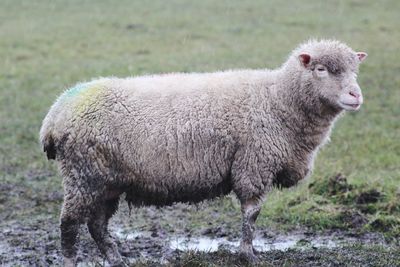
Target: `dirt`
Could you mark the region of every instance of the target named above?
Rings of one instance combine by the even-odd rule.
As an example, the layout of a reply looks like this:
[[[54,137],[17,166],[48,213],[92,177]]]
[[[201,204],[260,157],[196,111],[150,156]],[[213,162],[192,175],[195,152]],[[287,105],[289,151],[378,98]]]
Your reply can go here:
[[[357,198],[357,204],[362,204],[375,203],[382,199],[382,193],[375,189],[370,189],[370,190],[365,192],[361,192]]]
[[[112,234],[116,237],[119,249],[126,262],[131,266],[240,266],[247,265],[237,255],[237,246],[240,236],[240,212],[232,196],[224,200],[220,199],[191,206],[180,204],[159,209],[152,207],[129,210],[126,203],[122,202],[119,210],[112,220],[110,226]],[[258,228],[256,237],[267,246],[273,244],[271,248],[259,253],[260,266],[300,266],[319,266],[344,266],[352,262],[352,266],[400,266],[400,253],[395,253],[396,247],[390,248],[380,234],[369,234],[359,235],[349,232],[334,231],[317,233],[302,229],[287,234]],[[16,210],[2,213],[0,240],[0,266],[59,266],[62,262],[60,247],[57,209],[61,201],[59,193],[55,192],[36,193],[29,191],[28,187],[13,188],[2,185],[1,191],[4,195],[3,204],[15,205]],[[81,228],[78,259],[80,266],[106,266],[105,262],[87,231],[86,227]],[[213,250],[203,251],[197,247],[176,249],[171,244],[183,238],[189,242],[202,240],[207,242],[224,241]],[[9,201],[11,196],[19,195],[24,201]],[[290,244],[282,249],[275,244]],[[364,244],[375,244],[376,249]]]
[[[357,245],[331,249],[324,248],[304,250],[296,249],[291,249],[284,251],[275,250],[267,253],[258,254],[260,261],[256,266],[336,266],[340,267],[345,266],[400,266],[400,260],[398,255],[398,251],[394,250],[383,251],[375,248],[367,248]],[[240,259],[237,255],[229,253],[228,251],[221,250],[213,253],[189,253],[182,255],[177,255],[171,262],[171,266],[252,266]],[[146,266],[146,263],[142,266]]]

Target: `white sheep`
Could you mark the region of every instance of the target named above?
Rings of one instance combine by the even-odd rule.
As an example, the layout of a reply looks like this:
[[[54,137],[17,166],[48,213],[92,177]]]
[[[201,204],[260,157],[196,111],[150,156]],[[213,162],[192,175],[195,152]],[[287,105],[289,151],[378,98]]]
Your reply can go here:
[[[311,171],[314,155],[329,135],[334,121],[343,110],[358,110],[363,100],[356,78],[359,64],[368,54],[361,52],[357,53],[343,43],[331,40],[306,42],[295,49],[281,68],[274,70],[233,70],[213,73],[171,74],[137,77],[124,79],[106,78],[80,84],[61,95],[52,107],[44,120],[40,135],[41,142],[49,159],[57,159],[63,177],[64,199],[61,215],[61,240],[65,266],[76,265],[76,246],[78,229],[81,223],[87,223],[91,234],[101,251],[112,265],[123,264],[116,245],[110,237],[107,228],[108,221],[118,208],[119,196],[125,192],[128,203],[135,205],[167,205],[177,202],[197,202],[234,192],[240,200],[243,218],[242,236],[240,251],[247,259],[255,260],[252,243],[254,226],[264,196],[274,185],[285,187],[294,185]]]

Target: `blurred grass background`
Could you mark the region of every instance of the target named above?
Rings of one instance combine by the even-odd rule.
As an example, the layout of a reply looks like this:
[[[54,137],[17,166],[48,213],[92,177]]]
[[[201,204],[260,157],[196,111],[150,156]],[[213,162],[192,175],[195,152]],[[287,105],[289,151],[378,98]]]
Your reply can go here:
[[[267,200],[259,220],[259,225],[289,228],[300,226],[306,226],[319,229],[353,227],[346,218],[360,215],[364,221],[361,229],[385,231],[395,236],[399,234],[400,214],[400,53],[400,2],[396,0],[374,1],[370,0],[300,1],[167,1],[45,0],[30,1],[12,0],[0,0],[0,175],[1,183],[0,210],[2,219],[16,219],[47,215],[58,216],[60,198],[49,198],[49,192],[61,192],[61,180],[54,163],[47,161],[38,143],[38,133],[42,120],[52,103],[62,91],[78,82],[101,76],[117,76],[121,77],[151,73],[178,72],[201,72],[240,68],[274,68],[283,63],[292,49],[309,38],[336,38],[347,43],[356,50],[368,52],[369,56],[360,69],[359,82],[364,94],[365,102],[360,112],[348,114],[336,124],[330,143],[319,153],[312,178],[293,189],[273,192]],[[337,193],[329,193],[335,182],[329,183],[339,172],[346,177],[345,188]],[[379,192],[376,201],[358,204],[360,195],[373,189]]]

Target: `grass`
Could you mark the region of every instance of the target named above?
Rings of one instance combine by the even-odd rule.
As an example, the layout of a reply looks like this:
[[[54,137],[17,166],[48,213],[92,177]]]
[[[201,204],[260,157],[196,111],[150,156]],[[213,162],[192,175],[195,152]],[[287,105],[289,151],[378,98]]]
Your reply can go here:
[[[268,198],[259,219],[259,225],[288,229],[300,226],[322,229],[356,227],[345,219],[358,213],[364,223],[357,229],[383,231],[389,236],[399,236],[400,166],[400,77],[399,72],[400,26],[400,2],[395,0],[377,1],[368,0],[336,1],[301,1],[293,2],[271,1],[161,1],[106,1],[72,0],[67,2],[59,0],[35,1],[1,0],[0,7],[0,125],[0,177],[1,181],[0,212],[2,219],[37,218],[46,213],[57,216],[61,199],[61,182],[54,163],[47,161],[38,144],[38,133],[42,120],[51,104],[62,91],[80,81],[87,81],[94,77],[115,75],[122,77],[147,73],[207,71],[235,68],[274,68],[280,65],[291,50],[299,43],[311,37],[341,39],[356,49],[368,52],[370,56],[360,70],[359,81],[364,93],[365,103],[361,111],[347,115],[336,124],[330,143],[319,154],[312,177],[294,189],[273,192]],[[339,173],[344,174],[351,189],[337,194],[329,194],[329,180]],[[358,205],[356,200],[364,192],[370,192],[373,188],[379,192],[378,201]]]

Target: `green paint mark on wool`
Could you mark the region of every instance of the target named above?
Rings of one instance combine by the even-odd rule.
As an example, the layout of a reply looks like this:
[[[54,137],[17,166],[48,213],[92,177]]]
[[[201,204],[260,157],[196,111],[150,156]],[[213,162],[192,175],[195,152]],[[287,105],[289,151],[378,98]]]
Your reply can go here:
[[[71,88],[65,92],[65,96],[68,97],[72,97],[78,94],[88,87],[88,85],[91,83],[81,83],[75,86],[76,87]]]
[[[83,112],[90,106],[93,108],[99,104],[99,100],[98,96],[103,92],[104,86],[101,84],[97,83],[93,83],[88,86],[87,86],[85,90],[81,90],[76,97],[76,101],[74,101],[75,110],[79,113]]]
[[[80,83],[73,87],[67,90],[59,97],[58,101],[61,103],[67,103],[73,109],[75,113],[79,114],[83,112],[90,106],[91,106],[98,101],[98,96],[102,94],[104,87],[102,80],[93,81],[84,83]]]
[[[95,82],[87,82],[85,83],[80,83],[73,87],[67,90],[60,96],[60,100],[70,98],[78,95],[86,89],[90,87]]]

